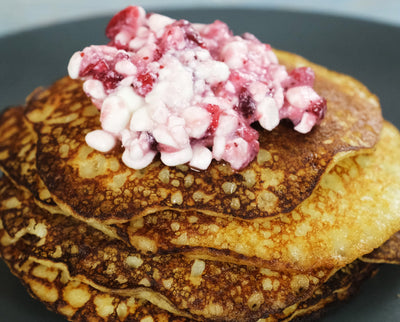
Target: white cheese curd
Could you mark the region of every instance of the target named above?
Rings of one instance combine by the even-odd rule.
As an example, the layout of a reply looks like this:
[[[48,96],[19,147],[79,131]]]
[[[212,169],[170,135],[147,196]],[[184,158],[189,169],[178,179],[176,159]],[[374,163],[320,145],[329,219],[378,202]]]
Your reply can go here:
[[[103,130],[97,130],[90,132],[86,135],[85,139],[88,145],[94,149],[99,151],[102,152],[108,152],[112,150],[116,144],[117,141],[114,135]]]

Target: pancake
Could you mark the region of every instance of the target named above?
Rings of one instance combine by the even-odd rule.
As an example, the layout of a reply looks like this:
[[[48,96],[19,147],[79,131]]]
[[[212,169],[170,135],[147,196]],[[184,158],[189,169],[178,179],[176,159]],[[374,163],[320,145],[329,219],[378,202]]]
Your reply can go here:
[[[336,305],[340,302],[346,301],[357,293],[362,282],[366,279],[374,275],[378,272],[378,265],[362,263],[361,261],[357,260],[346,266],[333,275],[330,279],[315,291],[311,297],[304,301],[295,304],[287,308],[281,313],[272,315],[264,319],[261,319],[257,322],[298,321],[315,321],[321,318],[334,304]]]
[[[361,257],[361,260],[368,262],[375,263],[380,263],[395,264],[400,265],[400,232],[398,232],[395,234],[382,245],[374,250],[372,252]]]
[[[241,320],[253,320],[279,312],[283,309],[307,298],[335,272],[331,269],[317,269],[306,271],[287,270],[277,271],[264,267],[247,266],[187,257],[178,254],[146,256],[137,253],[121,241],[111,238],[80,221],[61,215],[51,214],[34,203],[29,193],[18,190],[4,180],[0,189],[2,197],[0,213],[0,242],[2,256],[11,267],[23,267],[26,260],[32,260],[47,267],[60,269],[72,279],[85,283],[100,291],[130,297],[144,299],[174,314],[199,319],[221,319],[234,321]],[[18,252],[19,256],[14,256],[13,252]]]
[[[165,272],[173,271],[173,275],[164,280],[163,284],[173,285],[183,283],[175,276],[182,266],[193,270],[192,260],[181,257],[161,256],[150,259],[142,256],[141,265],[127,266],[127,257],[139,259],[141,255],[131,253],[120,241],[116,241],[74,219],[59,215],[52,215],[37,207],[28,193],[16,190],[3,178],[1,190],[3,198],[0,211],[0,252],[15,274],[23,280],[34,296],[42,300],[50,308],[78,322],[84,316],[99,316],[111,321],[117,316],[123,320],[148,314],[154,318],[167,318],[172,322],[173,316],[169,311],[161,313],[159,306],[172,310],[174,314],[188,315],[186,313],[168,306],[171,295],[166,299],[153,291],[157,288],[156,275],[165,277]],[[270,305],[267,321],[289,320],[318,311],[333,301],[342,300],[352,294],[358,283],[372,273],[376,266],[357,261],[340,270],[323,285],[324,278],[308,277],[304,274],[290,275],[285,276],[266,268],[262,270],[263,278],[252,281],[251,277],[254,273],[254,267],[240,268],[240,278],[235,276],[234,266],[206,261],[206,267],[212,271],[203,274],[209,275],[213,283],[211,288],[223,297],[213,308],[223,307],[223,303],[231,301],[225,295],[237,286],[237,279],[245,279],[240,291],[245,292],[244,284],[253,291],[246,304],[247,312],[242,312],[243,308],[230,320],[254,320],[261,316],[267,316],[265,312],[259,316],[252,314],[263,306],[257,302],[258,298],[254,294],[260,295],[255,284],[262,284],[264,289],[275,288],[280,284],[274,297],[274,292],[269,293],[273,298],[264,300]],[[190,273],[190,284],[177,286],[193,295],[197,299],[201,299],[193,288],[189,291],[191,284],[199,284],[201,278]],[[285,299],[284,289],[292,289],[297,282],[300,288]],[[310,284],[315,284],[307,290],[305,278],[310,278]],[[137,272],[141,266],[145,269],[144,276]],[[185,317],[177,317],[177,321],[185,321]],[[201,289],[207,295],[213,291]],[[135,268],[136,273],[126,272]],[[213,318],[208,311],[206,318]],[[141,280],[135,289],[135,281]],[[143,286],[145,278],[149,285]],[[283,307],[277,308],[278,302]],[[203,317],[195,315],[196,319]],[[323,275],[319,270],[319,277]],[[239,293],[235,299],[239,299]]]
[[[119,231],[119,238],[125,239],[142,252],[157,252],[159,248],[164,253],[181,251],[194,253],[205,259],[223,258],[227,261],[238,263],[248,263],[259,266],[275,264],[277,268],[288,267],[303,269],[310,267],[340,267],[377,247],[399,228],[394,224],[390,228],[384,227],[381,235],[370,234],[369,226],[373,227],[380,214],[373,209],[383,209],[391,215],[387,217],[388,222],[396,222],[398,209],[389,209],[384,199],[379,198],[377,203],[365,200],[365,208],[356,208],[356,213],[352,207],[367,191],[378,192],[382,183],[389,185],[393,191],[386,189],[391,193],[396,194],[398,176],[392,176],[391,164],[396,165],[396,153],[387,153],[388,150],[398,151],[398,135],[394,128],[387,124],[382,141],[391,141],[393,146],[381,144],[375,154],[365,160],[356,156],[345,159],[340,166],[333,168],[330,174],[324,177],[321,185],[302,205],[287,215],[273,219],[246,221],[237,219],[209,216],[197,211],[183,213],[166,211],[147,216],[116,227],[97,223],[98,218],[91,218],[84,216],[84,220],[111,236],[115,237]],[[11,157],[16,155],[20,144],[11,144],[11,140],[5,139],[2,147],[10,157],[4,159],[4,166],[22,163],[27,171],[18,175],[18,167],[12,172],[14,180],[24,176],[26,182],[35,182],[36,172],[34,158],[18,160],[13,163]],[[368,241],[359,249],[352,249],[346,246],[355,242],[360,236],[356,234],[338,238],[338,226],[342,232],[353,230],[346,216],[350,213],[359,221],[364,211],[371,214],[363,223],[364,230],[361,234],[362,239]],[[23,133],[28,139],[32,129],[29,122],[16,122],[21,117],[22,109],[16,109],[5,112],[5,116],[13,122],[4,122],[4,133]],[[35,151],[34,132],[22,151]],[[376,172],[363,171],[361,163],[370,163],[370,168]],[[40,195],[31,184],[25,184],[26,189],[31,190],[34,195]],[[32,96],[31,100],[40,100],[41,95],[46,95],[45,91]],[[387,168],[377,172],[376,164],[387,164]],[[339,204],[338,199],[343,200],[344,195],[352,197],[354,201],[348,200]],[[319,233],[322,225],[326,226],[323,233]],[[66,185],[65,194],[69,194],[70,189]],[[314,239],[315,243],[310,243],[310,235]],[[316,203],[321,210],[314,210]],[[366,174],[369,187],[364,180]],[[380,181],[373,181],[379,176]],[[290,231],[296,229],[295,235]],[[358,187],[366,187],[364,191]]]
[[[0,168],[15,185],[33,194],[36,202],[42,207],[53,213],[64,213],[52,199],[50,193],[39,176],[36,167],[36,156],[37,136],[32,125],[24,116],[24,107],[15,107],[7,110],[2,113],[0,117]],[[95,220],[88,223],[113,237],[118,238],[114,228],[103,225],[99,225]],[[28,101],[43,91],[42,89],[37,89],[29,96]]]
[[[118,147],[108,153],[96,152],[85,144],[85,134],[100,127],[98,112],[83,92],[81,82],[65,78],[57,82],[47,90],[33,96],[28,102],[26,116],[32,122],[38,134],[37,157],[37,170],[53,198],[64,211],[84,220],[95,220],[108,224],[126,222],[132,219],[171,208],[178,211],[195,210],[209,215],[247,219],[266,218],[291,211],[310,195],[322,176],[340,159],[355,153],[361,153],[373,147],[378,139],[382,124],[382,118],[378,100],[363,85],[351,78],[328,70],[320,66],[312,65],[317,76],[315,87],[318,93],[328,100],[328,112],[322,123],[306,136],[293,131],[291,124],[284,122],[271,132],[260,130],[260,150],[256,160],[242,171],[234,171],[225,163],[214,161],[206,171],[199,172],[189,169],[186,165],[169,168],[157,160],[143,170],[134,170],[126,167],[121,160],[122,148]],[[312,64],[298,56],[277,52],[281,62],[291,67]],[[83,198],[89,194],[91,198]]]
[[[148,301],[131,297],[126,297],[115,294],[100,291],[82,282],[73,280],[60,269],[46,266],[29,259],[22,265],[16,265],[10,269],[20,278],[33,296],[44,303],[50,309],[64,316],[70,321],[96,321],[100,318],[104,321],[157,321],[188,322],[193,320],[188,318],[176,316],[167,311],[162,310]],[[327,305],[340,301],[346,300],[356,292],[361,281],[375,272],[377,266],[370,264],[360,265],[359,261],[334,274],[331,279],[317,290],[311,298],[287,308],[281,313],[273,314],[257,322],[298,321],[314,319],[327,309]],[[18,253],[14,247],[13,258],[17,257]]]
[[[28,259],[22,266],[17,265],[10,267],[14,274],[19,277],[32,296],[45,304],[47,308],[62,315],[70,321],[156,321],[186,322],[191,320],[186,318],[173,315],[167,311],[161,309],[149,302],[145,300],[132,297],[126,297],[97,290],[89,285],[79,281],[72,280],[59,269],[55,267],[49,267]],[[19,256],[16,251],[14,257]]]
[[[384,199],[380,198],[372,202],[365,201],[365,207],[353,209],[353,205],[367,193],[378,193],[382,183],[386,183],[388,192],[396,194],[398,175],[391,175],[396,171],[390,168],[392,164],[396,165],[397,154],[388,151],[399,151],[399,137],[394,127],[386,124],[381,142],[390,141],[391,145],[381,143],[374,154],[365,161],[361,156],[350,157],[338,164],[322,179],[322,183],[300,207],[287,215],[273,219],[247,221],[205,215],[194,211],[185,213],[166,211],[147,216],[116,227],[105,225],[95,224],[88,218],[84,219],[114,238],[119,231],[119,238],[126,240],[137,249],[145,253],[149,251],[155,253],[159,250],[164,253],[182,252],[195,254],[205,259],[223,258],[228,262],[250,264],[258,266],[272,265],[276,268],[291,267],[298,269],[306,269],[310,267],[340,267],[377,247],[393,233],[400,229],[396,223],[398,210],[388,208]],[[10,120],[13,112],[15,133],[24,133],[24,138],[29,137],[30,126],[25,122],[16,122],[21,115],[22,109],[9,110],[6,114]],[[380,214],[377,209],[386,211],[389,215],[385,218],[395,223],[382,231],[382,235],[371,234],[368,227],[375,226]],[[350,231],[352,221],[347,221],[349,213],[358,221],[363,221],[361,236],[356,234],[338,238],[337,230]],[[29,174],[35,177],[35,163],[31,162],[24,167],[28,170],[25,181],[30,182],[35,180],[29,178]],[[19,145],[5,141],[4,148],[8,144],[10,157],[16,155]],[[346,247],[355,243],[358,237],[368,242],[358,249]],[[14,171],[14,180],[25,176]],[[343,195],[352,196],[354,201],[349,200],[343,201]],[[322,215],[313,208],[317,204],[323,211]],[[375,166],[382,163],[386,168],[382,169]],[[363,220],[364,212],[371,214]],[[361,168],[367,164],[371,170]],[[33,194],[38,195],[35,189],[31,187]],[[29,161],[19,160],[23,165]],[[321,224],[325,228],[321,234]],[[29,147],[34,150],[34,144]],[[314,239],[311,243],[310,235]]]
[[[51,198],[50,194],[39,177],[36,170],[36,147],[37,137],[35,132],[33,131],[32,124],[24,118],[24,107],[17,107],[5,111],[1,114],[0,119],[0,169],[8,175],[17,185],[33,193],[36,199],[50,206],[56,206]]]
[[[164,318],[170,321],[184,321],[189,320],[182,317],[175,317],[169,312],[159,313],[161,309],[145,300],[131,296],[124,296],[113,287],[106,289],[98,284],[93,288],[93,277],[89,278],[81,275],[86,271],[80,266],[74,267],[72,262],[65,266],[60,263],[65,263],[68,257],[71,262],[71,251],[65,251],[64,245],[56,249],[61,240],[68,244],[68,248],[72,249],[76,240],[70,232],[76,232],[81,236],[87,235],[91,236],[78,249],[86,249],[80,254],[81,260],[85,262],[85,256],[96,256],[94,251],[87,248],[91,247],[98,249],[98,245],[91,242],[100,234],[89,230],[81,223],[72,219],[73,230],[70,222],[66,222],[65,217],[58,218],[42,213],[37,208],[35,214],[28,211],[17,211],[19,220],[8,218],[13,209],[22,209],[21,204],[30,202],[26,200],[20,200],[21,205],[15,202],[15,196],[21,197],[21,192],[17,192],[5,182],[2,190],[7,202],[2,201],[1,220],[4,230],[0,232],[2,245],[1,250],[2,255],[7,261],[15,274],[23,280],[33,295],[41,300],[51,309],[75,321],[84,320],[84,316],[101,317],[111,321],[117,316],[122,320],[150,316],[157,321]],[[339,300],[344,300],[353,294],[359,282],[370,275],[376,267],[356,261],[339,271],[313,293],[311,297],[301,302],[293,304],[280,313],[271,314],[265,321],[288,321],[301,316],[317,313],[329,303]],[[15,232],[9,225],[19,226],[17,231],[22,231],[24,226],[20,223],[25,221],[25,225],[32,227],[36,226],[36,230],[26,230],[24,236]],[[41,236],[46,239],[44,244],[31,236]],[[266,276],[277,276],[274,272],[265,269]],[[39,233],[46,226],[47,233],[45,237]],[[14,236],[13,242],[6,236],[5,231]],[[94,273],[107,271],[102,267],[93,271]],[[108,250],[110,257],[115,256],[115,252],[110,252],[110,243]],[[15,235],[20,235],[21,242],[15,240]],[[57,225],[65,228],[56,229]],[[56,259],[62,257],[66,254],[63,260]],[[112,276],[105,277],[114,280]],[[37,224],[32,224],[33,219]],[[121,251],[121,245],[117,248]],[[34,208],[34,204],[29,205]],[[127,316],[126,311],[130,312]]]
[[[249,261],[256,265],[269,265],[275,268],[292,267],[298,269],[307,269],[311,267],[341,267],[378,247],[400,228],[400,204],[392,201],[400,199],[400,134],[393,125],[386,122],[374,153],[350,157],[338,162],[332,170],[323,177],[321,182],[310,197],[289,214],[270,219],[248,221],[207,216],[194,212],[183,213],[166,211],[150,215],[118,226],[121,230],[121,236],[128,236],[131,244],[140,250],[144,239],[153,247],[145,247],[141,250],[145,252],[150,249],[155,252],[191,252],[206,258],[218,258],[238,262]]]
[[[99,275],[93,274],[93,267],[80,266],[79,263],[70,263],[71,259],[71,253],[62,249],[61,253],[66,255],[64,259],[61,255],[61,258],[56,260],[52,257],[57,251],[57,246],[55,248],[53,244],[46,245],[46,242],[40,242],[43,238],[43,227],[46,227],[46,239],[53,241],[58,240],[55,245],[58,245],[63,242],[67,242],[67,248],[72,249],[69,235],[75,236],[72,240],[76,240],[85,236],[101,236],[101,233],[93,230],[88,231],[86,225],[83,223],[61,215],[58,216],[52,215],[53,223],[49,222],[49,215],[37,215],[44,210],[37,208],[33,216],[29,210],[15,212],[8,208],[2,210],[2,225],[10,238],[6,238],[2,235],[2,244],[17,243],[18,246],[13,245],[12,249],[23,249],[22,254],[29,254],[29,258],[33,258],[38,262],[49,267],[59,267],[63,264],[64,270],[71,276],[76,279],[80,276],[78,281],[91,285],[95,284],[97,288],[105,292],[115,291],[116,285],[110,285],[111,281],[116,281],[115,277],[104,281],[104,271],[107,271],[107,267],[110,263],[108,262],[100,264]],[[305,306],[307,309],[297,309],[302,297],[298,296],[286,301],[282,307],[286,307],[286,312],[290,312],[294,304],[296,307],[296,315],[300,315],[303,310],[308,312],[313,311],[312,306],[316,309],[337,298],[337,291],[335,293],[325,297],[324,300],[317,301],[318,304]],[[362,155],[352,158],[355,159],[363,158],[370,159],[376,156],[377,160],[375,163],[381,162],[381,168],[385,168],[389,164],[394,163],[390,156],[391,154],[381,151],[383,144],[379,143],[374,154],[370,155]],[[396,150],[391,144],[397,144],[398,142],[398,132],[391,126],[386,124],[382,133],[382,142],[392,142],[390,145],[383,145],[388,149]],[[20,207],[24,200],[15,201],[15,196],[18,196],[18,193],[14,191],[12,187],[8,185],[2,192],[3,198],[6,198],[6,203],[2,202],[2,206],[13,207]],[[92,239],[88,241],[79,241],[76,243],[85,245],[83,254],[96,257],[96,254],[101,247]],[[337,171],[336,168],[344,168],[339,172],[344,176],[346,166],[341,165],[347,163],[351,158],[339,162],[326,177],[330,176],[332,172]],[[290,287],[288,284],[283,284],[281,280],[294,278],[287,274],[284,278],[281,274],[279,280],[279,284],[284,285],[286,289]],[[122,245],[118,240],[118,252],[113,253],[124,254],[123,250],[126,245]],[[173,256],[169,256],[167,262],[175,268],[180,266],[171,263],[177,263],[172,260]],[[270,266],[266,272],[273,276],[280,273],[272,270]],[[222,265],[227,265],[230,271],[234,265],[223,264],[219,263],[214,263],[219,267]],[[360,180],[366,180],[358,173],[353,173]],[[389,169],[394,173],[397,173],[396,165]],[[306,275],[310,281],[318,275]],[[166,262],[161,262],[161,266],[165,268],[169,267]],[[30,208],[34,209],[37,206],[30,201]],[[282,289],[280,289],[276,296],[282,296]],[[35,247],[27,246],[33,240]],[[257,284],[269,285],[268,281],[261,284],[259,280]],[[119,258],[115,261],[119,263],[125,262]],[[323,181],[320,186],[314,193],[324,186]],[[245,278],[246,274],[241,273],[240,278]],[[354,185],[360,186],[360,182],[355,181]],[[84,257],[80,254],[79,259],[80,263]],[[224,281],[224,283],[229,285],[233,282]],[[368,172],[368,168],[363,168],[363,172]],[[277,304],[276,297],[271,302]],[[326,273],[325,276],[329,276],[333,271]],[[33,234],[41,239],[32,238]],[[256,289],[252,283],[251,288],[252,290]],[[210,265],[211,261],[207,261],[207,267]],[[215,276],[213,276],[214,280],[213,289],[215,286]],[[383,181],[387,178],[379,176]],[[133,256],[143,256],[138,253]],[[278,316],[279,313],[274,312],[274,315]],[[285,271],[290,272],[287,266]],[[112,240],[111,245],[117,241]],[[177,261],[183,263],[181,258]],[[238,319],[237,314],[233,319]],[[319,294],[315,290],[314,295]],[[19,256],[20,260],[24,256]],[[363,162],[364,165],[369,162]],[[181,284],[180,287],[186,287]],[[87,248],[90,244],[92,247]],[[321,274],[322,270],[317,273]],[[374,165],[373,161],[370,165]],[[388,187],[390,191],[390,183]],[[187,266],[191,266],[186,262]],[[210,293],[208,289],[206,293]],[[228,313],[224,310],[224,314]],[[272,285],[275,284],[271,281]],[[290,305],[291,302],[295,303]],[[288,307],[292,307],[290,310]],[[384,160],[381,159],[383,156]],[[384,158],[389,158],[388,160]]]

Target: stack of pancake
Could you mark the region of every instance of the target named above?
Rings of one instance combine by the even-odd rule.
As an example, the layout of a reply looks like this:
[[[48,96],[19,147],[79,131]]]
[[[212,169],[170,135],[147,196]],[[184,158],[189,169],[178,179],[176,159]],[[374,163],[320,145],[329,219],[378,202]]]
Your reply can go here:
[[[396,234],[400,226],[400,133],[383,119],[377,98],[355,79],[325,69],[292,54],[277,51],[278,59],[289,68],[311,66],[316,74],[315,90],[328,101],[328,111],[322,123],[306,136],[295,132],[291,124],[284,122],[271,132],[260,129],[260,150],[255,160],[243,171],[233,171],[228,164],[214,161],[206,171],[194,171],[187,166],[167,167],[157,160],[143,170],[128,169],[121,161],[122,148],[118,147],[106,154],[93,150],[85,142],[85,134],[100,128],[99,113],[82,91],[82,82],[62,78],[47,89],[38,89],[29,96],[25,106],[10,108],[2,114],[0,121],[0,166],[5,175],[0,180],[0,255],[15,275],[19,277],[31,293],[49,308],[74,321],[185,321],[200,320],[253,321],[287,321],[319,314],[327,304],[350,297],[361,282],[376,272],[378,263],[400,263],[400,238]]]

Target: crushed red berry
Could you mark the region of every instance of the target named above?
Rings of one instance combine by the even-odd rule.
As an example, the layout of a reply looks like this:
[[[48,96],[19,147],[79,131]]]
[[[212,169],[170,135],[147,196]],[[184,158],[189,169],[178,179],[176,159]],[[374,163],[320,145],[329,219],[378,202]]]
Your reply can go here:
[[[238,130],[237,128],[237,133],[239,137],[241,137],[250,144],[252,145],[252,151],[255,147],[256,149],[254,150],[258,152],[258,148],[259,144],[258,139],[259,135],[258,131],[251,127],[243,126],[239,126]]]
[[[94,63],[90,64],[80,73],[80,77],[87,77],[91,76],[94,79],[102,81],[105,88],[107,90],[115,89],[119,83],[124,77],[120,74],[111,69],[107,62],[102,59]]]
[[[157,61],[155,62],[159,61],[163,54],[161,50],[158,48],[157,47],[153,53],[153,61]]]
[[[300,67],[293,69],[289,74],[289,84],[287,84],[291,87],[298,86],[308,86],[312,87],[314,85],[315,75],[313,70],[309,67]]]
[[[106,35],[110,40],[115,38],[119,34],[121,30],[125,29],[128,32],[135,34],[135,33],[140,22],[140,18],[142,15],[142,10],[138,7],[131,6],[121,11],[112,18],[108,24],[106,28]]]
[[[239,94],[239,103],[237,107],[238,112],[242,114],[246,120],[249,120],[251,124],[256,110],[256,103],[253,98],[249,92],[246,88],[242,88],[242,89]]]
[[[206,48],[206,46],[200,35],[191,25],[188,21],[184,20],[179,20],[176,24],[183,30],[185,39],[188,43],[189,44],[202,47],[202,48]]]
[[[217,128],[219,123],[219,119],[221,112],[219,105],[209,104],[206,106],[206,110],[210,113],[212,118],[209,126],[207,132],[207,136],[211,135],[215,132]]]
[[[79,76],[82,77],[91,76],[95,77],[100,73],[104,74],[109,70],[109,66],[108,65],[105,61],[101,59],[96,62],[90,64],[86,66],[86,68],[80,72]]]
[[[327,108],[327,103],[326,99],[322,98],[321,99],[317,101],[312,103],[307,109],[307,112],[310,112],[316,116],[318,124],[324,118]]]
[[[136,82],[133,83],[133,87],[137,92],[140,96],[145,96],[152,90],[154,82],[156,78],[157,77],[153,74],[148,72],[142,72],[137,75]]]

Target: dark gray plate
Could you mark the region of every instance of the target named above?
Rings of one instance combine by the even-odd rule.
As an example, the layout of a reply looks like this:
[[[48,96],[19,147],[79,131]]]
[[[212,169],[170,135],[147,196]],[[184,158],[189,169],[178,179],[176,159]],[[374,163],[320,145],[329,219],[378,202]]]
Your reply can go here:
[[[361,81],[380,97],[385,118],[391,121],[400,129],[400,41],[400,28],[371,22],[324,15],[284,11],[224,9],[201,9],[197,10],[186,10],[164,11],[170,16],[200,22],[211,22],[216,19],[227,22],[236,33],[251,32],[263,41],[277,48],[295,52],[329,68],[351,75]],[[0,106],[4,108],[11,105],[22,104],[25,98],[35,87],[49,85],[55,80],[65,75],[68,61],[73,52],[91,44],[105,43],[104,30],[109,18],[104,17],[58,25],[0,38]],[[400,267],[386,265],[377,276],[364,284],[359,294],[347,304],[339,306],[325,316],[323,321],[400,321]],[[3,262],[0,262],[0,320],[9,322],[30,321],[64,321],[60,317],[46,310],[43,305],[30,298],[17,279],[12,276]]]

